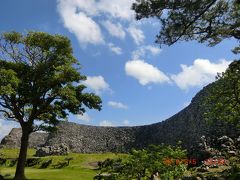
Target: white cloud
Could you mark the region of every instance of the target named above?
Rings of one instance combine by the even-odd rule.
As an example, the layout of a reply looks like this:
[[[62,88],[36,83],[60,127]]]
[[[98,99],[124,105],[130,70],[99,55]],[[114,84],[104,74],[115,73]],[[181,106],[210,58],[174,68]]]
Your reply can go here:
[[[61,18],[65,27],[76,36],[81,45],[85,45],[89,43],[92,44],[104,44],[104,38],[102,34],[101,29],[97,20],[95,21],[92,19],[98,19],[100,16],[104,18],[104,25],[107,29],[111,35],[119,38],[124,39],[125,33],[120,23],[114,24],[111,20],[123,20],[126,22],[130,22],[134,20],[134,12],[131,8],[132,4],[135,0],[111,0],[111,4],[108,0],[57,0],[57,8]]]
[[[112,122],[105,120],[103,121],[102,121],[98,124],[101,126],[113,126]]]
[[[108,0],[100,0],[95,3],[96,7],[97,5],[98,10],[102,12],[110,15],[114,18],[119,18],[123,20],[130,20],[134,19],[134,12],[131,8],[133,3],[135,0],[111,0],[111,2]],[[91,10],[90,8],[89,11]],[[81,0],[83,1],[85,0]]]
[[[91,119],[90,116],[86,113],[82,114],[78,114],[77,117],[78,119],[86,122],[90,122]]]
[[[130,122],[128,120],[124,120],[123,123],[123,125],[128,126],[130,125]]]
[[[116,46],[112,43],[109,43],[108,46],[111,51],[118,55],[121,55],[122,53],[122,49],[121,48]]]
[[[144,42],[145,37],[143,31],[140,29],[133,26],[131,26],[127,29],[134,41],[137,45],[138,45]]]
[[[137,79],[141,85],[146,85],[150,83],[161,83],[168,82],[170,81],[168,77],[156,67],[143,61],[144,60],[131,60],[133,61],[128,61],[125,65],[125,70],[126,74],[133,77]]]
[[[87,76],[87,80],[83,82],[83,84],[92,89],[96,92],[95,93],[99,94],[104,91],[106,90],[110,90],[109,84],[106,82],[105,81],[103,77],[101,76]]]
[[[132,58],[134,59],[138,59],[145,56],[145,55],[148,51],[150,54],[155,56],[156,55],[160,54],[162,50],[159,48],[154,46],[148,45],[146,46],[142,46],[140,47],[136,50],[132,52]]]
[[[122,25],[119,23],[115,24],[108,20],[104,21],[102,23],[105,28],[106,28],[110,35],[111,35],[118,38],[123,39],[125,38],[125,31],[123,29]]]
[[[149,46],[144,46],[144,48],[152,53],[152,55],[156,55],[160,54],[161,50],[162,49],[158,49],[160,48],[154,46],[148,45]]]
[[[108,104],[110,106],[114,108],[123,109],[128,109],[128,106],[123,104],[120,102],[109,101]]]
[[[95,44],[100,44],[104,43],[103,34],[102,36],[101,30],[98,24],[91,18],[88,15],[81,11],[77,12],[77,8],[88,9],[88,8],[93,9],[94,6],[89,6],[94,3],[91,1],[85,1],[89,3],[83,3],[83,1],[79,0],[80,1],[74,0],[66,0],[68,1],[63,0],[59,0],[58,3],[58,10],[60,14],[63,21],[65,27],[76,36],[79,42],[83,44],[88,44],[86,43]]]
[[[17,126],[15,123],[11,122],[12,123],[8,122],[8,123],[5,121],[1,119],[0,120],[0,142],[2,139],[3,138],[7,135],[9,134],[9,132],[13,129],[11,128],[16,128]]]
[[[82,11],[90,16],[96,16],[105,15],[110,16],[113,18],[118,18],[124,20],[130,20],[134,19],[134,12],[131,8],[132,5],[135,0],[120,0],[122,1],[116,0],[111,0],[111,3],[107,0],[63,0],[58,0],[58,4],[60,7],[58,8],[62,8],[70,6],[74,8],[75,12]]]
[[[189,66],[182,64],[180,65],[182,70],[180,73],[171,76],[171,79],[176,83],[178,87],[184,90],[186,90],[192,87],[200,87],[205,85],[214,81],[216,76],[218,72],[222,72],[226,70],[226,69],[230,63],[230,61],[223,60],[219,60],[218,63],[212,63],[207,59],[196,59],[193,63],[193,65],[189,65]]]

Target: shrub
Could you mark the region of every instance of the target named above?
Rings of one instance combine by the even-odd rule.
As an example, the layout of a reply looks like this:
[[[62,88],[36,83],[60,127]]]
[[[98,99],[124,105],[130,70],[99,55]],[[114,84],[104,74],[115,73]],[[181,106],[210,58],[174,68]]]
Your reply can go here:
[[[6,161],[8,161],[4,158],[0,158],[0,166],[5,165],[6,165]]]
[[[51,166],[53,166],[53,168],[58,169],[60,169],[66,166],[68,166],[68,162],[66,161],[59,161],[55,164]]]
[[[17,159],[7,159],[6,162],[6,166],[11,167],[15,166],[17,162]]]
[[[67,161],[67,165],[69,166],[71,160],[73,160],[73,157],[67,157],[63,160]]]
[[[176,147],[161,145],[158,146],[152,145],[147,148],[140,150],[132,150],[130,154],[127,158],[123,159],[107,159],[104,161],[98,163],[100,172],[94,179],[113,179],[111,180],[120,179],[139,179],[137,180],[144,179],[152,179],[156,177],[163,179],[174,179],[182,175],[186,169],[187,165],[183,160],[187,160],[186,155],[186,151],[181,149],[180,147]]]
[[[40,164],[39,168],[43,169],[48,167],[52,162],[52,159],[47,159],[49,160],[43,160]]]
[[[40,162],[40,158],[27,158],[26,163],[26,167],[31,167],[36,165]]]

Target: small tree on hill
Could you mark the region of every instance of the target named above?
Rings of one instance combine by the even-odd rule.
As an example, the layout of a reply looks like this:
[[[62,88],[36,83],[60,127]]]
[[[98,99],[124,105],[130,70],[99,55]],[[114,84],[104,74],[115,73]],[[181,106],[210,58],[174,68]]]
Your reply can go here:
[[[22,131],[21,146],[15,176],[15,180],[22,180],[25,178],[24,173],[25,163],[28,145],[29,135],[33,132],[39,130],[50,130],[54,128],[58,121],[63,120],[68,116],[68,113],[81,114],[85,112],[85,108],[101,110],[101,99],[92,93],[87,93],[83,92],[86,87],[79,83],[87,78],[79,73],[79,62],[74,58],[70,40],[64,36],[58,35],[52,35],[41,32],[30,32],[25,35],[15,32],[8,33],[3,33],[0,38],[0,107],[0,111],[6,119],[20,123]],[[34,123],[36,120],[38,123]]]

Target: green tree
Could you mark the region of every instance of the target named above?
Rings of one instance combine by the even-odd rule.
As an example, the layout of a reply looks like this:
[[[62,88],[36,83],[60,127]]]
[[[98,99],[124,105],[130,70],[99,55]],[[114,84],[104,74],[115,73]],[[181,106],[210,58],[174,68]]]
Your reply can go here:
[[[213,86],[210,86],[208,92],[211,95],[204,98],[203,103],[205,109],[205,113],[204,115],[206,120],[211,124],[221,121],[221,122],[225,122],[225,124],[231,124],[235,126],[236,127],[240,128],[240,118],[239,120],[240,114],[240,62],[239,60],[237,61],[233,61],[229,66],[226,71],[222,73],[217,75],[217,80]]]
[[[152,145],[147,148],[140,150],[132,150],[129,155],[125,158],[119,159],[113,160],[115,159],[108,159],[103,162],[99,163],[100,173],[95,179],[103,179],[106,177],[102,174],[108,174],[111,176],[106,178],[119,180],[130,180],[134,179],[141,180],[153,180],[155,177],[163,179],[175,179],[182,176],[185,170],[188,163],[188,160],[186,156],[186,151],[179,147],[175,147],[163,145]]]
[[[240,0],[171,0],[137,0],[133,5],[133,9],[136,13],[136,19],[139,20],[143,18],[155,17],[158,18],[162,26],[159,33],[156,38],[156,43],[162,44],[171,45],[175,43],[180,40],[184,40],[186,41],[193,40],[197,40],[201,43],[206,42],[211,46],[213,46],[217,44],[223,40],[229,38],[233,38],[240,42]],[[235,54],[240,52],[240,48],[239,44],[234,50]]]
[[[0,61],[0,113],[8,120],[19,122],[22,130],[21,146],[15,176],[15,180],[21,180],[25,179],[24,172],[29,136],[32,132],[40,130],[51,131],[60,120],[65,120],[69,113],[78,114],[84,113],[86,108],[101,110],[101,99],[93,93],[88,93],[84,92],[85,86],[80,83],[87,78],[79,73],[80,65],[73,55],[71,44],[69,39],[60,35],[52,35],[41,32],[30,32],[23,34],[16,32],[11,32],[7,33],[3,33],[0,38],[0,52],[1,56]]]

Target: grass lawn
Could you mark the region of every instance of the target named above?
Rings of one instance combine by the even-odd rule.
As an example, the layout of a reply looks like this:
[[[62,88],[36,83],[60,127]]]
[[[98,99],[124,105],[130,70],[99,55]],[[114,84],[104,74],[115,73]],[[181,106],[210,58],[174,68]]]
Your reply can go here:
[[[26,168],[26,176],[28,179],[57,180],[62,179],[62,180],[66,179],[73,180],[88,180],[93,179],[93,177],[97,174],[98,170],[95,170],[97,166],[97,162],[100,161],[104,160],[108,158],[112,158],[123,157],[127,155],[121,154],[108,153],[96,154],[88,154],[70,153],[69,155],[65,156],[53,156],[45,157],[41,158],[41,160],[45,160],[52,159],[52,164],[56,164],[57,162],[62,161],[67,157],[72,157],[73,159],[74,160],[70,161],[70,165],[61,169],[54,169],[52,165],[45,169],[40,169],[37,167]],[[0,174],[4,176],[7,179],[12,179],[14,175],[16,166],[11,167],[1,166],[0,167]],[[0,155],[6,158],[16,158],[18,155],[19,150],[15,149],[0,149]],[[30,158],[31,157],[35,154],[35,150],[29,148],[28,153],[28,157]]]

